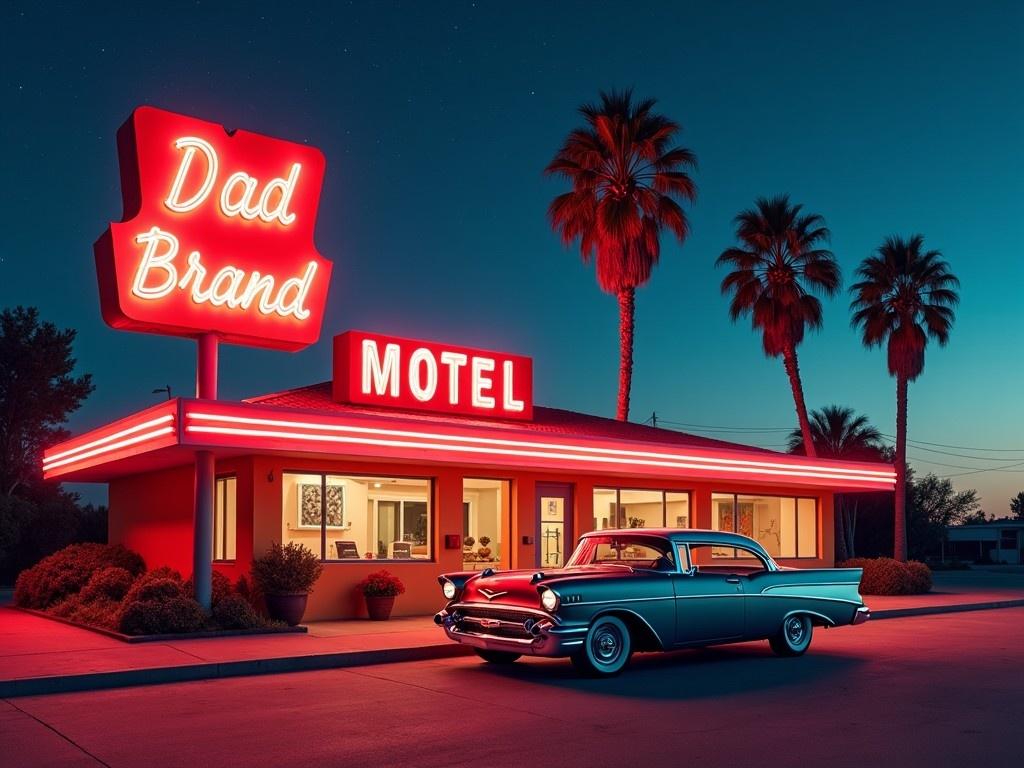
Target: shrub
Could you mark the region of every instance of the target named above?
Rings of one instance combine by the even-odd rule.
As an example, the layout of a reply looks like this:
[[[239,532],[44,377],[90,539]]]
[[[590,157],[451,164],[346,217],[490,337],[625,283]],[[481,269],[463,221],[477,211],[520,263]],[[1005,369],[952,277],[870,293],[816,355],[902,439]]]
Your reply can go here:
[[[923,594],[929,592],[932,588],[933,582],[931,569],[925,563],[911,560],[905,564],[909,574],[910,580],[910,594]]]
[[[136,602],[139,598],[139,592],[152,582],[166,580],[170,580],[182,585],[182,578],[179,572],[166,566],[162,566],[139,576],[132,585],[125,597],[124,603]]]
[[[864,569],[859,592],[868,595],[891,595],[918,594],[930,591],[932,584],[931,573],[927,566],[916,561],[903,563],[891,558],[857,558],[837,564],[838,567],[856,567]]]
[[[266,554],[254,560],[252,568],[253,580],[263,594],[274,594],[308,592],[322,572],[323,567],[316,555],[306,547],[294,541],[284,546],[274,542]]]
[[[144,571],[145,565],[140,555],[120,545],[86,543],[71,545],[45,558],[34,566],[22,572],[17,579],[14,598],[17,605],[31,608],[46,609],[79,592],[96,571],[109,567],[121,568],[136,576]]]
[[[135,581],[135,576],[124,568],[113,566],[95,572],[79,594],[79,600],[83,603],[92,603],[104,601],[120,603],[125,597]]]
[[[218,628],[231,630],[248,629],[262,626],[264,622],[247,599],[238,594],[228,594],[214,605],[212,613],[214,623]]]
[[[405,593],[405,587],[401,580],[386,570],[382,570],[369,575],[356,586],[367,597],[393,597]]]
[[[213,571],[212,576],[211,606],[215,606],[224,598],[233,593],[233,588],[229,579],[223,574],[217,571]],[[194,580],[191,576],[184,584],[184,591],[186,595],[194,597]]]
[[[128,635],[187,633],[199,631],[206,625],[207,616],[196,601],[182,594],[177,597],[137,601],[126,604],[120,618],[120,631]]]

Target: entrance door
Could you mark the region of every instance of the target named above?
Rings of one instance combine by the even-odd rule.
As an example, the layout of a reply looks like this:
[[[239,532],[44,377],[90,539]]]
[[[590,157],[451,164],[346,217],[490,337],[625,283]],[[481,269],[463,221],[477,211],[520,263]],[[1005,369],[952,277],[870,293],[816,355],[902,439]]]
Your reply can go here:
[[[538,483],[536,487],[538,528],[537,545],[537,563],[539,567],[555,568],[562,567],[572,550],[573,545],[572,516],[573,512],[572,493],[572,485],[559,483]]]

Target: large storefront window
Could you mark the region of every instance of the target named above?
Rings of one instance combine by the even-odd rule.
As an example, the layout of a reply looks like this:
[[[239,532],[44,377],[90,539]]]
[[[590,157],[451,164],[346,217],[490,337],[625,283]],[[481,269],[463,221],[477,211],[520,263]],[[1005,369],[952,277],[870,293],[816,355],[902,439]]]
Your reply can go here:
[[[214,547],[213,560],[218,561],[233,561],[236,557],[236,542],[237,538],[236,529],[237,510],[236,495],[237,481],[235,476],[217,477],[215,485],[214,526]]]
[[[815,498],[805,498],[715,493],[712,497],[712,529],[722,531],[737,532],[758,541],[773,558],[814,558],[818,556],[817,545],[817,507]],[[736,557],[744,555],[732,548],[714,547],[713,557]]]
[[[690,494],[685,492],[615,488],[595,488],[593,496],[594,530],[655,527],[690,528]]]
[[[510,518],[510,485],[509,481],[469,478],[463,480],[463,566],[465,570],[481,570],[487,567],[509,567],[508,546]]]
[[[429,560],[432,556],[431,480],[423,479],[331,475],[320,473],[283,473],[282,540],[299,542],[326,560]]]

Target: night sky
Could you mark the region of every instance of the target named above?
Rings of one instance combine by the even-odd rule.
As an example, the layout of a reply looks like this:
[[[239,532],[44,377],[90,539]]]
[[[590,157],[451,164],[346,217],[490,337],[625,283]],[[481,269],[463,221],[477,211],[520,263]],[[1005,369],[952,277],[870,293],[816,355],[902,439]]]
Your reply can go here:
[[[70,424],[75,431],[90,428],[159,400],[151,390],[169,384],[177,395],[194,390],[193,345],[185,340],[113,331],[100,318],[91,243],[121,211],[114,133],[135,106],[145,103],[320,147],[328,160],[316,240],[335,267],[321,343],[296,355],[224,346],[221,356],[221,396],[235,398],[326,380],[333,333],[356,328],[525,353],[534,357],[536,402],[604,415],[614,414],[618,349],[616,306],[575,252],[564,250],[545,222],[546,205],[565,185],[541,174],[566,132],[578,123],[574,108],[603,88],[632,87],[683,125],[682,142],[698,154],[700,197],[691,212],[692,235],[683,247],[666,240],[652,283],[638,292],[633,420],[643,421],[655,410],[661,419],[730,430],[704,433],[777,448],[796,419],[781,361],[765,359],[747,323],[730,324],[713,260],[732,242],[731,218],[758,196],[785,192],[827,218],[848,286],[855,265],[889,234],[923,232],[927,245],[941,250],[962,282],[962,302],[949,347],[929,347],[924,376],[910,388],[910,439],[961,447],[911,447],[912,464],[981,491],[986,511],[1005,515],[1009,497],[1024,487],[1024,324],[1020,235],[1024,200],[1024,3],[887,3],[328,3],[312,9],[301,3],[20,4],[0,5],[0,209],[0,306],[33,305],[57,325],[77,328],[79,370],[93,373],[97,390]],[[849,325],[848,294],[826,304],[825,328],[799,349],[809,407],[838,402],[866,413],[884,434],[894,434],[894,381],[887,376],[884,351],[865,351]]]

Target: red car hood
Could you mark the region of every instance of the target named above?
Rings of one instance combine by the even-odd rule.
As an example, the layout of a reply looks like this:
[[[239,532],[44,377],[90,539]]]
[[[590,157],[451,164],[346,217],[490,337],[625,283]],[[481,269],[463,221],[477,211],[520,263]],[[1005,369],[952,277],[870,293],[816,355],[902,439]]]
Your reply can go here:
[[[560,569],[534,570],[518,570],[498,572],[486,577],[476,576],[466,582],[461,599],[465,602],[496,603],[534,608],[540,608],[538,587],[543,585],[554,586],[560,581],[566,578],[591,578],[628,575],[632,571],[621,566],[603,566],[595,565]],[[542,574],[541,578],[536,578],[538,574]]]

